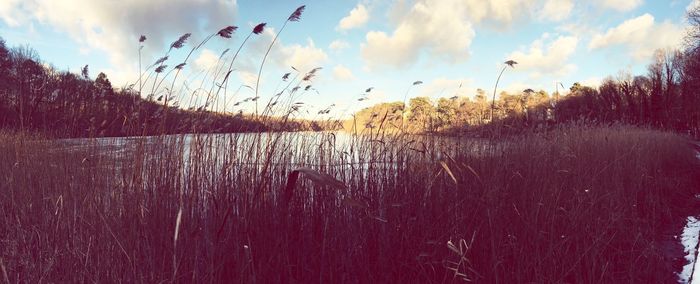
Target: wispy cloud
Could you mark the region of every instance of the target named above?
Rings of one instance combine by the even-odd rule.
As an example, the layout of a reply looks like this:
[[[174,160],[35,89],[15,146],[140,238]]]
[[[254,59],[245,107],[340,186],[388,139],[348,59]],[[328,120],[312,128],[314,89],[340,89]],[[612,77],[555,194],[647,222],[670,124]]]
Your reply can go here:
[[[330,49],[337,52],[339,51],[350,47],[350,45],[347,41],[341,40],[335,40],[329,44],[329,49]]]
[[[460,4],[466,7],[467,16],[475,23],[479,23],[485,21],[496,24],[495,26],[502,28],[505,27],[510,27],[512,23],[522,19],[527,19],[531,17],[534,11],[541,7],[543,1],[539,0],[468,0],[464,1],[461,1],[455,4]]]
[[[574,3],[573,0],[546,0],[542,8],[538,13],[538,17],[540,20],[553,21],[561,21],[567,19],[570,15],[574,7]]]
[[[463,78],[451,79],[443,77],[440,77],[427,82],[419,91],[422,96],[426,96],[436,100],[441,97],[464,96],[471,97],[475,94],[474,79],[470,78]]]
[[[595,3],[605,8],[610,9],[621,12],[625,12],[633,10],[642,5],[644,1],[642,0],[595,0]]]
[[[579,83],[583,86],[596,87],[600,86],[601,82],[602,82],[601,78],[597,77],[591,77],[580,81]]]

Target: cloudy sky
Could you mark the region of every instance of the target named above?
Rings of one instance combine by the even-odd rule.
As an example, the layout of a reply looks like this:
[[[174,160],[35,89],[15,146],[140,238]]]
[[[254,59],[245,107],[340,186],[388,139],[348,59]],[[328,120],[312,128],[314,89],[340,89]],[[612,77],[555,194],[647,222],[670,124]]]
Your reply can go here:
[[[150,0],[2,0],[0,4],[0,34],[10,46],[29,45],[38,51],[41,59],[59,69],[76,72],[87,63],[93,76],[104,71],[117,87],[138,81],[138,37],[144,34],[147,38],[142,51],[143,65],[148,65],[164,54],[171,43],[187,31],[193,35],[184,49],[171,54],[171,66],[182,62],[188,51],[208,35],[228,25],[239,26],[232,39],[215,38],[194,53],[187,65],[187,85],[192,86],[201,81],[227,47],[235,51],[257,23],[266,22],[268,27],[263,34],[251,37],[234,63],[235,75],[230,83],[230,96],[242,83],[255,87],[258,68],[267,47],[291,12],[301,5],[307,5],[300,21],[287,24],[267,60],[260,83],[261,100],[265,101],[280,88],[280,78],[293,67],[302,72],[323,66],[313,84],[315,91],[306,92],[300,99],[313,106],[311,113],[335,103],[333,115],[342,115],[381,101],[400,101],[413,82],[419,80],[425,83],[410,89],[410,96],[423,95],[433,97],[472,96],[478,87],[491,91],[503,61],[511,59],[520,63],[505,73],[499,89],[515,91],[529,88],[553,92],[557,81],[568,87],[575,82],[594,85],[607,76],[626,72],[643,75],[655,49],[681,46],[685,27],[684,13],[692,6],[700,4],[700,0],[383,0],[336,1],[244,0]],[[253,95],[251,90],[243,87],[234,101]],[[374,87],[367,101],[357,101],[367,87]],[[250,110],[250,103],[238,106]]]

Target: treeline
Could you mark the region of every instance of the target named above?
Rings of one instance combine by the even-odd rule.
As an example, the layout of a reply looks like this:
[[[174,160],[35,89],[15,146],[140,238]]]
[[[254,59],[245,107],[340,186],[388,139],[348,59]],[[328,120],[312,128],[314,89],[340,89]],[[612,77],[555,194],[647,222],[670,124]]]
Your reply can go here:
[[[668,50],[660,50],[655,53],[654,61],[648,67],[648,74],[637,76],[621,76],[614,79],[610,78],[606,80],[596,89],[575,84],[571,88],[571,94],[556,104],[556,115],[558,121],[567,121],[583,119],[599,122],[614,122],[619,121],[634,124],[648,125],[661,128],[691,133],[695,135],[700,134],[700,96],[699,87],[700,81],[700,55],[697,49],[693,48],[685,52]]]
[[[700,59],[697,49],[684,52],[674,50],[658,50],[645,75],[621,75],[607,78],[596,88],[575,83],[569,89],[567,96],[561,96],[556,92],[550,95],[546,91],[527,89],[517,93],[500,92],[498,99],[492,104],[484,90],[478,89],[473,99],[461,96],[442,98],[434,101],[427,97],[416,97],[409,100],[404,111],[403,102],[381,103],[357,112],[351,125],[346,124],[346,128],[369,129],[383,128],[390,131],[400,129],[411,132],[439,132],[481,130],[499,125],[509,129],[524,129],[581,120],[591,123],[605,123],[622,122],[628,124],[649,126],[692,134],[696,136],[700,135]],[[491,113],[492,106],[494,111],[492,120]]]
[[[507,129],[525,129],[580,120],[595,124],[602,124],[618,122],[672,130],[700,137],[700,6],[688,12],[687,19],[691,26],[687,31],[685,50],[657,50],[647,70],[647,74],[635,76],[629,74],[606,78],[597,89],[574,82],[566,96],[528,89],[518,93],[501,92],[498,101],[490,102],[485,91],[478,89],[473,101],[466,97],[439,98],[436,102],[426,97],[413,98],[408,103],[405,110],[402,102],[380,104],[358,111],[349,127],[360,129],[372,128],[399,129],[415,132],[452,131],[492,129],[496,127]],[[493,107],[493,118],[490,112]]]
[[[322,122],[298,120],[288,118],[254,117],[240,114],[230,115],[212,112],[202,108],[185,110],[175,106],[167,106],[155,99],[144,99],[133,89],[115,89],[105,74],[101,73],[92,81],[87,65],[82,69],[80,74],[57,70],[42,63],[36,51],[27,46],[8,48],[4,40],[0,37],[0,128],[15,131],[29,131],[42,133],[52,137],[90,137],[148,135],[186,133],[226,133],[231,132],[319,130],[325,128]]]
[[[477,129],[490,124],[492,104],[484,90],[478,89],[473,99],[463,96],[454,96],[450,98],[439,98],[436,102],[428,97],[419,97],[411,98],[407,104],[405,110],[403,102],[382,103],[366,108],[356,113],[353,120],[346,123],[345,129],[384,129],[389,131],[400,130],[411,132],[444,132]],[[501,92],[499,98],[494,104],[494,120],[502,122],[506,121],[511,126],[522,127],[552,121],[554,117],[552,104],[553,100],[547,92],[542,90],[538,91],[527,89],[520,93],[514,94],[506,92]],[[552,97],[559,97],[556,93]]]

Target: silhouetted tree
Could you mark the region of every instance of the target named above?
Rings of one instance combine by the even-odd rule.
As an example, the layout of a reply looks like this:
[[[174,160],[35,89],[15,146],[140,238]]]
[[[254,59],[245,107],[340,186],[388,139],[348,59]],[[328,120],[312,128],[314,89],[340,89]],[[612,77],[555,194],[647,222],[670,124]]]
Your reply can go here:
[[[10,56],[10,52],[6,45],[5,41],[0,37],[0,127],[7,125],[9,122],[10,103],[9,99],[10,91],[10,86],[12,64]]]
[[[100,72],[95,80],[95,86],[99,94],[103,95],[112,95],[114,94],[112,84],[104,73]]]
[[[435,127],[439,129],[448,127],[457,123],[458,103],[459,102],[457,97],[453,98],[440,98],[437,103],[436,111],[436,118]]]
[[[416,97],[410,99],[409,104],[408,120],[410,123],[410,127],[415,129],[416,128],[424,130],[430,129],[430,121],[433,114],[434,110],[432,103],[428,97]]]

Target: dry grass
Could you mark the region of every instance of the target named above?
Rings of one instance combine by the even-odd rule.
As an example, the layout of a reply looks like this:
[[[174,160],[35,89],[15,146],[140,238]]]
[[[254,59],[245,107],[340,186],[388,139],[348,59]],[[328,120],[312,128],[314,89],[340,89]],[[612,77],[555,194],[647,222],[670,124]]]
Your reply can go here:
[[[0,163],[0,257],[9,281],[104,282],[119,280],[129,282],[199,282],[233,280],[240,282],[460,282],[466,279],[489,283],[620,282],[666,283],[675,279],[661,246],[665,234],[673,233],[699,186],[698,166],[686,140],[673,134],[618,126],[596,128],[577,126],[546,133],[524,135],[496,142],[385,135],[370,133],[343,141],[336,134],[270,133],[235,135],[170,136],[128,140],[124,145],[107,147],[98,140],[80,141],[87,146],[67,150],[65,141],[47,141],[10,134],[0,136],[0,151],[5,158]],[[291,172],[303,173],[292,192],[282,194]]]

